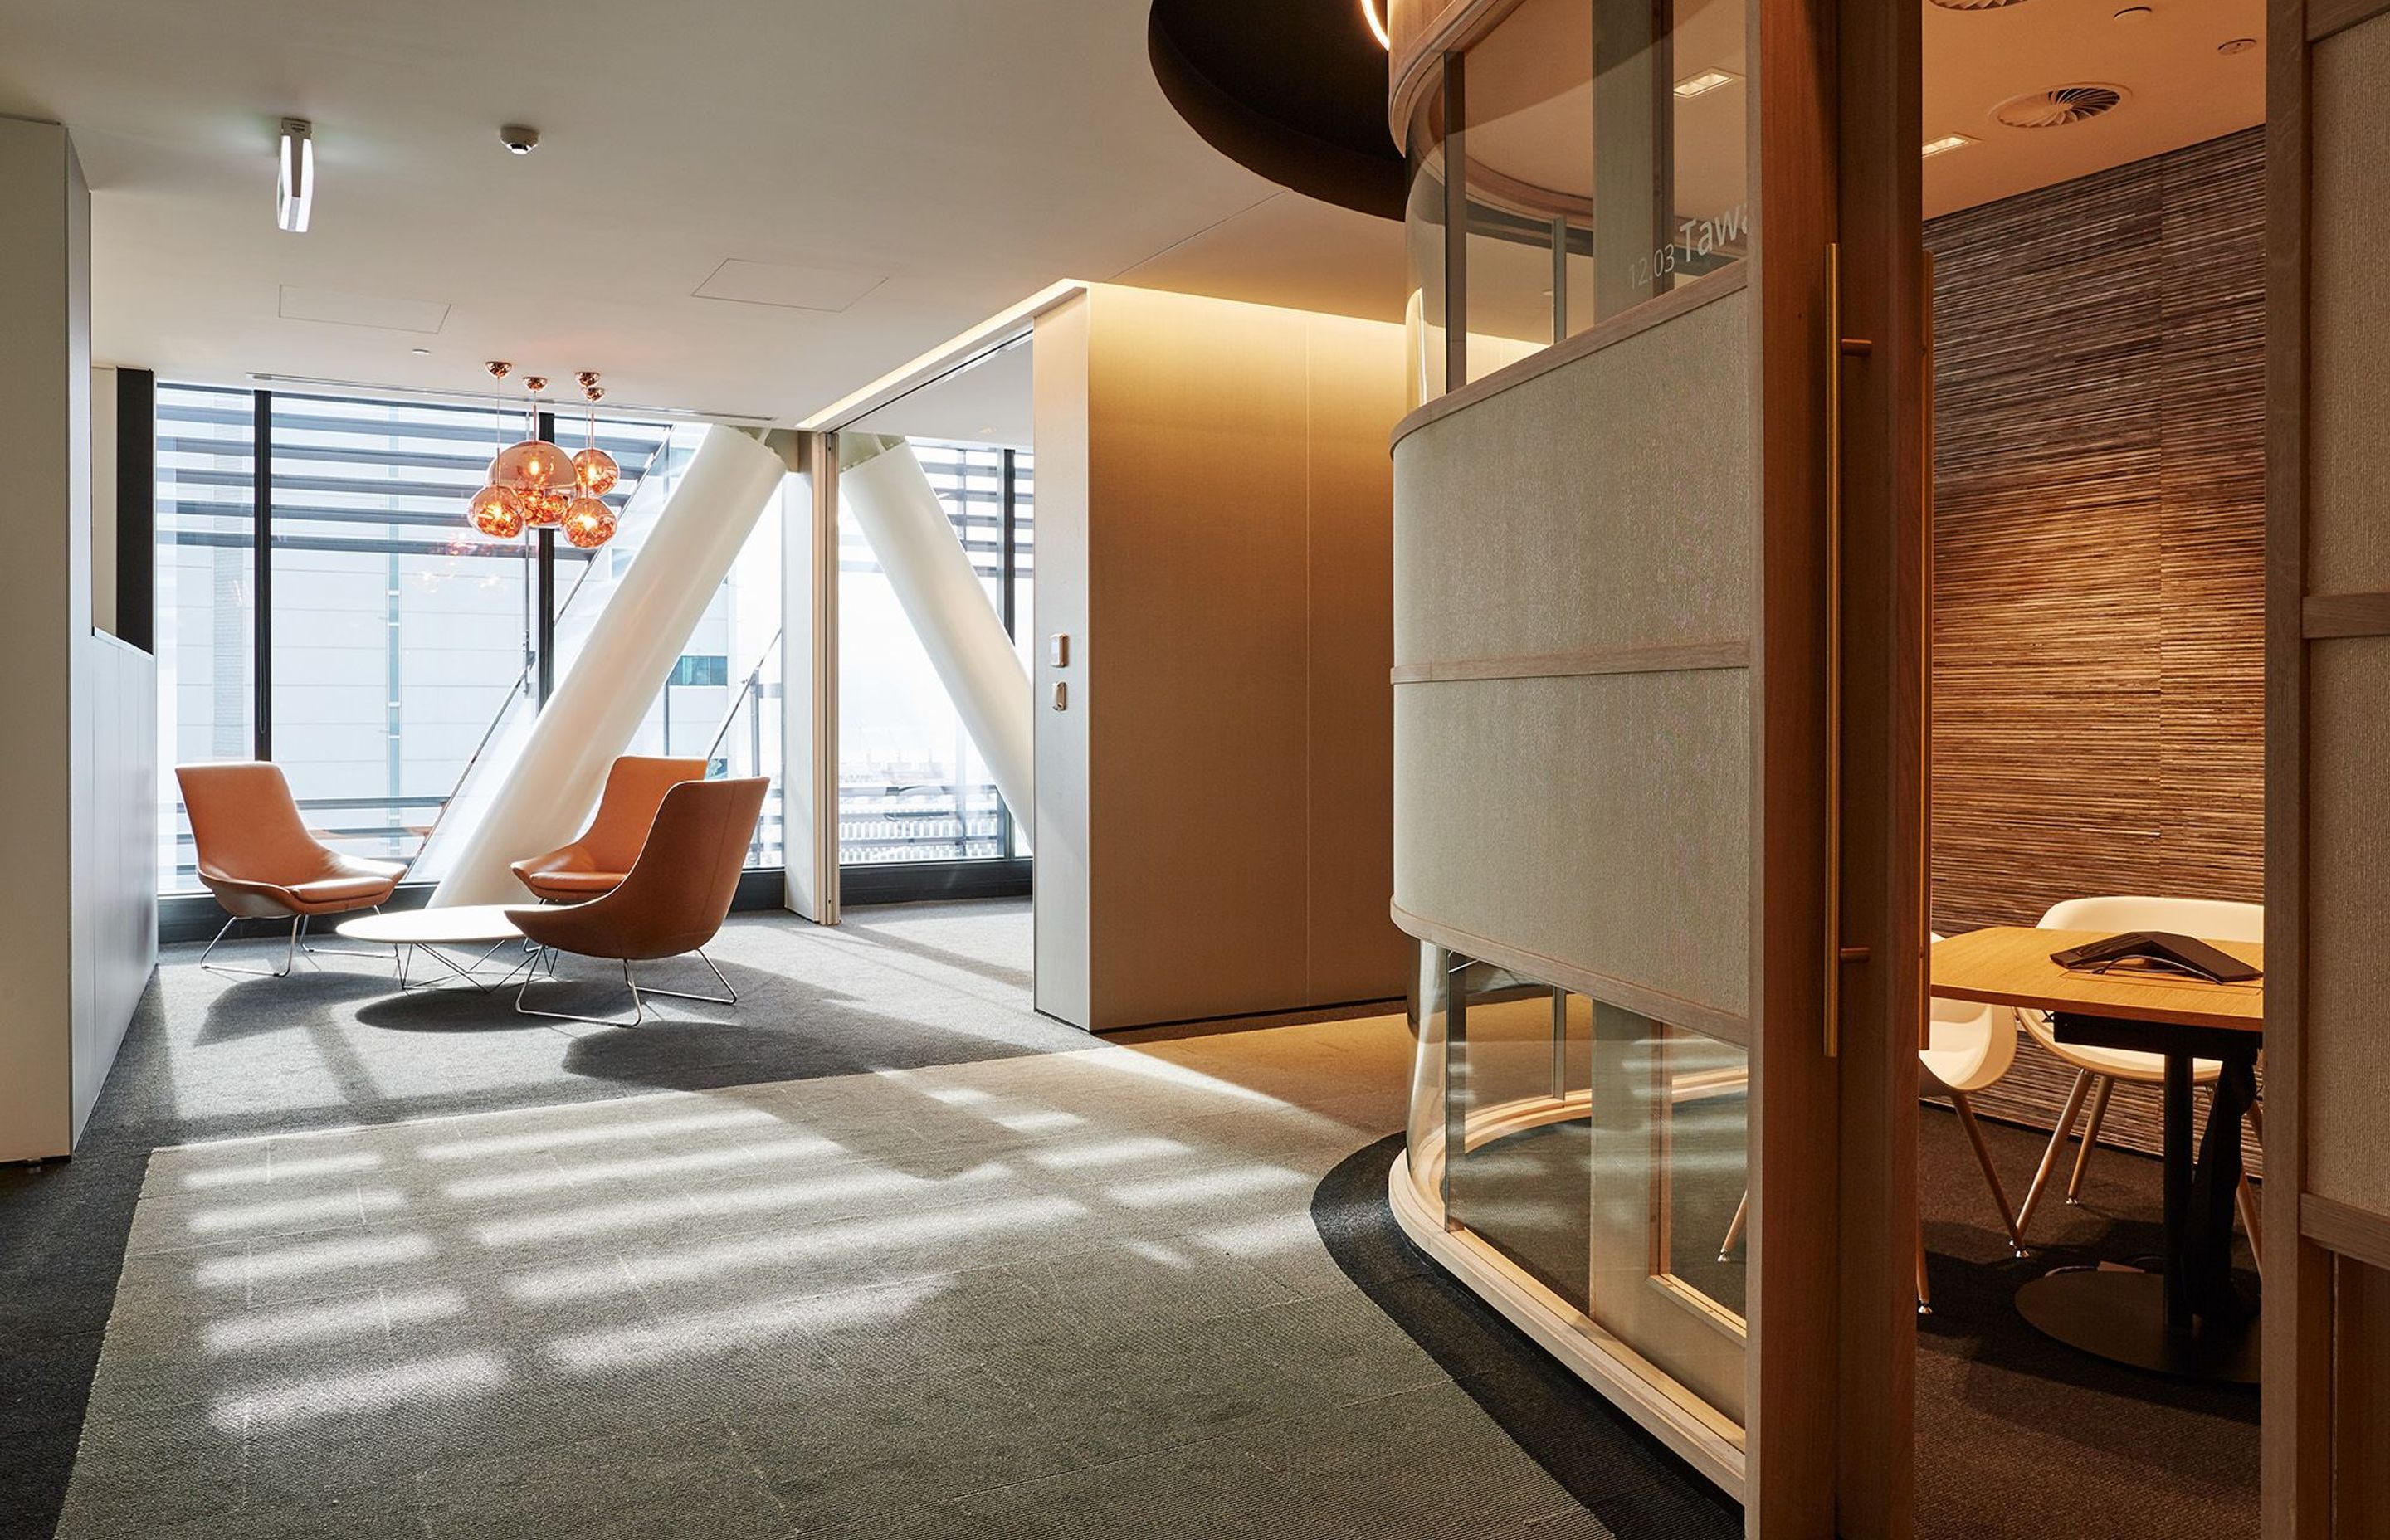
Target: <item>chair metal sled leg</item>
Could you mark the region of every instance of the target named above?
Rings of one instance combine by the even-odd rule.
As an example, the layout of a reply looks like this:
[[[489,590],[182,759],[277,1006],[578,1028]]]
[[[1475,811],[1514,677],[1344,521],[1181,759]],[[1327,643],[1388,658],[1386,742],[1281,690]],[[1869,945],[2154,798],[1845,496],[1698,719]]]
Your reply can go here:
[[[640,1025],[645,1020],[645,997],[649,995],[707,1003],[730,1005],[738,1003],[738,993],[700,947],[695,954],[716,978],[726,994],[715,995],[667,990],[649,986],[643,990],[637,982],[629,959],[622,959],[623,978],[635,1008],[629,1019],[603,1018],[572,1013],[542,1010],[528,1007],[523,1000],[530,986],[539,979],[536,958],[517,992],[515,1009],[522,1015],[627,1029]]]
[[[725,993],[721,996],[668,990],[649,985],[644,992],[649,995],[708,1003],[732,1005],[739,1003],[739,996],[735,989],[700,946],[693,954],[706,965]]]
[[[387,956],[382,951],[321,946],[312,943],[304,943],[303,949],[311,956],[334,956],[362,957],[377,960],[391,960],[395,968],[399,963],[397,943],[391,943]],[[364,912],[369,915],[379,913],[380,905],[377,905]],[[300,929],[304,932],[304,916]]]
[[[289,976],[294,967],[300,931],[304,917],[293,915],[287,945],[285,962],[279,970],[230,964],[214,964],[207,960],[241,917],[229,917],[204,951],[198,965],[208,970],[221,973],[281,979]]]

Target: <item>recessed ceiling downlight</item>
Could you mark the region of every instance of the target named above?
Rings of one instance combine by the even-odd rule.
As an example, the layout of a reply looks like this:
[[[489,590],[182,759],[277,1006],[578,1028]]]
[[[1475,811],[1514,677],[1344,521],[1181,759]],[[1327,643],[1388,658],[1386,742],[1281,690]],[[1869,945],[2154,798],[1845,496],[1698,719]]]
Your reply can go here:
[[[2117,86],[2088,83],[2067,85],[2015,96],[1991,109],[1994,120],[2010,127],[2034,129],[2069,126],[2110,112],[2127,99],[2125,91]]]

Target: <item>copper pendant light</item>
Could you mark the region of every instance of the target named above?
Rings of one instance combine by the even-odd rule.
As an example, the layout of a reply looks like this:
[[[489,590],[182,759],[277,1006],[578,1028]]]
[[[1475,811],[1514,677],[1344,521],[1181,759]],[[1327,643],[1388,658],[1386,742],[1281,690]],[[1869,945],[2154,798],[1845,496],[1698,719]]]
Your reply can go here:
[[[526,514],[516,493],[509,487],[499,483],[496,477],[497,460],[505,457],[503,447],[492,464],[490,481],[469,500],[468,520],[479,533],[493,539],[510,540],[520,535],[525,526]],[[485,366],[495,380],[502,381],[510,371],[510,363],[492,360]]]
[[[498,449],[488,469],[488,483],[469,501],[467,517],[476,530],[493,539],[512,539],[530,527],[559,527],[576,548],[596,548],[612,538],[620,525],[617,514],[601,499],[619,483],[620,468],[613,457],[595,444],[595,404],[604,394],[595,371],[582,371],[577,377],[587,405],[584,450],[572,456],[537,433],[538,395],[549,383],[545,376],[525,376],[527,436]],[[507,361],[491,361],[485,366],[495,380],[504,381],[513,367]]]

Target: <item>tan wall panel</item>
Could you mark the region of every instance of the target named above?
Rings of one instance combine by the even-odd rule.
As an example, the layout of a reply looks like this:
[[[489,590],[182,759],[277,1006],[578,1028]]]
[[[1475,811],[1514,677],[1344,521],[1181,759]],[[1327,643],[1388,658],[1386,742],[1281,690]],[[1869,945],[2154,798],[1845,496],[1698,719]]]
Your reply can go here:
[[[2390,638],[2365,637],[2309,644],[2306,729],[2306,1029],[2300,1073],[2305,1114],[2306,1189],[2375,1214],[2390,1214],[2390,1035],[2380,1025],[2390,975],[2381,946],[2390,915]],[[2380,362],[2390,340],[2390,284],[2381,256],[2390,227],[2381,168],[2390,158],[2390,19],[2374,19],[2319,42],[2309,53],[2313,126],[2309,139],[2306,588],[2311,594],[2390,589],[2390,522],[2381,516],[2382,487],[2390,482],[2390,425],[2380,409]]]
[[[2307,918],[2307,1040],[2303,1077],[2306,1121],[2306,1189],[2372,1213],[2390,1214],[2390,1037],[2382,1027],[2390,977],[2382,942],[2390,928],[2390,819],[2382,812],[2390,800],[2390,638],[2369,637],[2311,643],[2309,658],[2307,815],[2311,832],[2306,857],[2311,901]]]
[[[1748,998],[1749,674],[1738,669],[1690,672],[1413,684],[1397,687],[1395,712],[1395,902],[1411,914],[1741,1018]]]
[[[1401,335],[1397,327],[1181,295],[1098,285],[1086,301],[1085,612],[1070,708],[1086,736],[1087,1023],[1098,1030],[1398,995],[1405,974],[1404,948],[1384,913],[1391,884],[1390,518],[1384,437],[1400,409]],[[1040,561],[1059,536],[1047,521],[1046,444],[1040,436]]]
[[[2384,413],[2378,386],[2382,358],[2390,353],[2390,272],[2382,256],[2390,247],[2390,199],[2383,196],[2384,167],[2390,164],[2390,20],[2375,19],[2330,37],[2309,51],[2313,131],[2309,138],[2310,198],[2307,347],[2310,360],[2307,566],[2310,593],[2390,591],[2390,520],[2380,517],[2382,490],[2390,483],[2390,416]]]
[[[2335,1260],[2333,1290],[2332,1404],[2334,1482],[2332,1535],[2334,1540],[2383,1540],[2390,1535],[2390,1466],[2382,1457],[2390,1446],[2390,1274],[2343,1255]]]
[[[1091,986],[1097,1028],[1280,1007],[1300,998],[1305,977],[1301,946],[1285,944],[1304,913],[1305,612],[1303,435],[1306,368],[1304,332],[1277,311],[1205,304],[1146,291],[1102,289],[1091,295],[1089,610],[1086,709],[1091,712]]]
[[[1406,977],[1411,947],[1389,919],[1386,901],[1393,888],[1392,469],[1384,438],[1403,410],[1401,333],[1385,326],[1317,314],[1308,319],[1308,534],[1307,999],[1321,1002],[1382,997]]]
[[[1402,664],[1746,638],[1752,609],[1747,296],[1741,291],[1417,429],[1395,446],[1395,657]]]

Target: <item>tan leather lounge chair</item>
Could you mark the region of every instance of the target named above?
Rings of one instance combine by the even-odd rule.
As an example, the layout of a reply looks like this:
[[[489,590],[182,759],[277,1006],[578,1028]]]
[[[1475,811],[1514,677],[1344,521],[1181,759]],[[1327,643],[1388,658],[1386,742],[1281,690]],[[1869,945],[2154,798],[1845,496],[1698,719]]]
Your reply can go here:
[[[388,901],[405,870],[403,865],[345,854],[321,842],[306,828],[280,768],[268,761],[181,764],[175,772],[193,831],[199,877],[230,917],[200,957],[201,966],[220,971],[284,978],[293,965],[302,930],[310,918],[374,908]],[[240,918],[287,918],[292,923],[284,965],[277,970],[209,963],[208,957]]]
[[[636,1026],[644,1019],[644,994],[721,1004],[737,1004],[737,993],[701,948],[715,936],[728,912],[769,785],[767,777],[684,782],[666,791],[643,846],[620,885],[599,898],[567,906],[511,908],[506,913],[528,939],[543,948],[620,961],[635,1010],[627,1021],[532,1009],[523,997],[538,975],[535,968],[519,989],[515,1007],[523,1014],[618,1026]],[[633,962],[675,956],[695,951],[726,992],[718,996],[650,988],[643,992],[633,972]]]
[[[620,884],[636,859],[665,794],[677,783],[704,779],[708,761],[696,757],[624,756],[614,761],[589,827],[578,838],[555,851],[511,864],[510,869],[534,896],[550,902],[577,903],[607,893]]]

